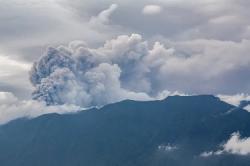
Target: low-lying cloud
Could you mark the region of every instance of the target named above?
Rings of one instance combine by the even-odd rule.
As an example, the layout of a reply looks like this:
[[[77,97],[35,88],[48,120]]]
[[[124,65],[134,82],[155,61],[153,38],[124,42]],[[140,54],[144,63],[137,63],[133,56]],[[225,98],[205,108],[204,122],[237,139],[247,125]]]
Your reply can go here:
[[[40,115],[51,113],[57,113],[61,114],[68,113],[73,113],[81,110],[83,109],[78,106],[72,105],[66,105],[66,104],[58,106],[47,106],[45,102],[32,100],[21,100],[16,97],[16,96],[9,92],[0,92],[0,125],[8,122],[15,119],[23,117],[30,118],[36,117]]]
[[[243,94],[229,95],[218,95],[218,96],[221,100],[233,105],[239,107],[239,108],[243,108],[250,112],[250,106],[249,108],[250,102],[250,96],[247,94],[245,94],[241,93]]]
[[[235,133],[233,133],[231,137],[223,146],[223,151],[234,154],[245,155],[246,155],[250,154],[250,138],[239,138],[241,137],[239,133],[237,132]]]
[[[204,152],[199,156],[204,157],[209,157],[215,155],[229,154],[240,155],[249,155],[250,153],[250,137],[245,138],[241,138],[241,134],[240,136],[239,132],[234,132],[236,133],[233,133],[229,139],[229,140],[225,141],[227,142],[221,145],[221,149],[217,151],[213,152],[213,151],[208,152]]]

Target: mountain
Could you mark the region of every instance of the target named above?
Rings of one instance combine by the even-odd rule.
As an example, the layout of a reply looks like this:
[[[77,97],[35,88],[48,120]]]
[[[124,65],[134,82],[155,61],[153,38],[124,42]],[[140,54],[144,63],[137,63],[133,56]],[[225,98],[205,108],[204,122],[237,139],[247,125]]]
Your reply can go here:
[[[99,109],[92,109],[74,114],[48,114],[32,119],[18,119],[0,127],[0,162],[2,166],[168,166],[249,166],[250,161],[250,157],[230,154],[224,154],[207,157],[201,157],[200,154],[207,151],[215,151],[220,147],[221,143],[225,142],[230,138],[232,133],[239,132],[244,137],[250,137],[250,113],[244,110],[223,102],[216,97],[208,95],[203,95],[199,96],[172,96],[160,101],[152,101],[142,102],[127,100],[105,106]]]

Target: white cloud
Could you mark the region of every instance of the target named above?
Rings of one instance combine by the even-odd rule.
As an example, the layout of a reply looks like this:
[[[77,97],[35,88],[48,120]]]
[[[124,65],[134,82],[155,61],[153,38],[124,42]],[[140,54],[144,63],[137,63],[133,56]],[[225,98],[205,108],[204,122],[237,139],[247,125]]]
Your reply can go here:
[[[204,157],[204,158],[213,156],[214,155],[220,155],[224,154],[224,151],[223,150],[219,150],[215,152],[212,151],[206,152],[201,153],[200,156],[200,157]]]
[[[148,5],[144,6],[144,7],[142,11],[143,14],[148,15],[153,15],[161,13],[162,9],[162,7],[158,5]]]
[[[233,94],[242,92],[247,93],[250,91],[249,86],[250,80],[244,77],[245,73],[249,72],[250,57],[248,55],[249,49],[248,45],[250,40],[244,40],[240,42],[225,41],[211,40],[193,40],[191,41],[167,42],[166,43],[168,46],[174,48],[174,54],[171,56],[165,56],[165,61],[161,60],[161,67],[159,67],[160,75],[167,79],[168,83],[183,91],[188,92],[192,91],[198,93],[213,93],[211,94],[229,93]],[[192,87],[195,83],[196,87]],[[183,80],[190,80],[187,82]],[[159,45],[157,48],[160,49]]]
[[[209,152],[204,152],[200,154],[200,157],[209,157],[213,155],[213,152],[211,151]]]
[[[26,73],[30,70],[31,66],[31,64],[29,64],[15,60],[9,58],[9,57],[2,55],[0,55],[0,80],[5,80],[6,78],[10,78],[14,76],[20,74]],[[10,80],[12,79],[8,79]],[[13,79],[12,81],[14,81]]]
[[[239,106],[241,101],[245,100],[249,101],[250,100],[250,96],[247,94],[245,94],[241,93],[243,94],[229,95],[218,95],[218,97],[222,100],[235,106]]]
[[[21,100],[19,99],[11,93],[9,92],[0,92],[0,124],[3,124],[15,119],[23,117],[32,118],[39,116],[43,114],[54,113],[64,114],[65,113],[71,113],[79,111],[84,109],[74,105],[48,106],[45,106],[47,105],[43,102],[39,102],[34,100]]]
[[[214,152],[215,151],[204,152],[199,155],[202,157],[209,157],[215,155],[221,155],[226,153],[238,155],[249,155],[250,153],[250,137],[246,138],[241,138],[239,132],[234,132],[236,133],[233,133],[229,139],[229,140],[225,141],[227,142],[221,145],[221,149]]]
[[[7,74],[6,72],[10,71],[11,69],[14,70],[23,70],[28,71],[30,69],[31,65],[32,64],[28,64],[24,62],[22,62],[15,60],[9,58],[9,57],[2,55],[0,55],[0,67],[1,73],[3,73]]]
[[[162,100],[168,97],[169,96],[188,96],[191,94],[187,94],[176,91],[171,92],[167,90],[163,90],[162,92],[158,93],[158,95],[153,99],[158,100]]]
[[[110,19],[110,15],[116,10],[117,6],[116,4],[111,5],[107,10],[100,11],[96,16],[79,16],[76,10],[64,4],[62,0],[46,0],[39,2],[36,0],[28,0],[24,2],[19,0],[12,0],[1,2],[0,11],[0,21],[5,23],[0,25],[0,33],[1,37],[0,42],[0,49],[4,54],[8,54],[12,58],[32,61],[40,56],[41,50],[49,45],[57,45],[77,39],[86,39],[90,44],[102,42],[114,35],[119,31],[119,27],[114,25],[109,26]]]
[[[229,95],[218,95],[218,96],[221,100],[233,105],[238,107],[239,105],[240,107],[241,102],[244,101],[250,101],[250,96],[247,94],[245,94],[241,93],[243,94]],[[249,106],[245,106],[247,107],[245,107],[243,108],[249,111],[250,111],[250,110]]]
[[[159,145],[158,148],[159,151],[170,152],[174,151],[178,149],[178,147],[170,144],[165,145],[163,144],[164,145]]]
[[[231,137],[223,146],[223,151],[229,153],[241,155],[246,155],[250,154],[250,138],[240,138],[240,134],[237,132],[238,133],[233,133]]]
[[[250,112],[250,105],[249,105],[245,107],[244,108],[244,109]]]
[[[0,54],[0,90],[6,88],[6,90],[14,92],[15,91],[20,96],[26,97],[25,94],[29,94],[26,96],[30,95],[32,89],[31,85],[28,80],[28,73],[32,65],[31,63],[28,63],[12,59],[10,57],[3,55]]]

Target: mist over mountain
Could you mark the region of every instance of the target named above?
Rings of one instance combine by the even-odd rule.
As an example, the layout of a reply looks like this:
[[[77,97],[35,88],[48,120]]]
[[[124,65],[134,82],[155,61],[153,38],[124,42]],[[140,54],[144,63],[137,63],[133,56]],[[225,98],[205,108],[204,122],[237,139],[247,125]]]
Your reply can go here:
[[[32,119],[21,119],[15,120],[7,124],[0,126],[0,157],[1,165],[8,166],[53,166],[57,165],[64,166],[80,166],[84,165],[91,166],[163,166],[167,165],[176,166],[229,166],[245,166],[249,165],[250,159],[249,155],[250,119],[250,114],[246,110],[233,106],[222,101],[216,97],[208,95],[202,95],[200,96],[176,96],[168,97],[164,100],[154,101],[135,101],[129,100],[107,105],[99,109],[92,109],[72,114],[48,114]]]

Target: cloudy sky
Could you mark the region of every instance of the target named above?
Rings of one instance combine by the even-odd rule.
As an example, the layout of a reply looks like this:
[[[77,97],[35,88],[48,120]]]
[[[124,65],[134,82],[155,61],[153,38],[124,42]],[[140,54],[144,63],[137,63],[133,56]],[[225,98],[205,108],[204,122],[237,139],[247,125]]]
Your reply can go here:
[[[222,95],[226,98],[232,95],[236,95],[231,101],[235,99],[247,99],[250,92],[250,23],[249,16],[250,0],[140,0],[136,1],[128,0],[99,0],[98,2],[91,0],[10,0],[6,1],[0,0],[0,108],[10,106],[4,102],[10,97],[19,102],[27,102],[31,99],[44,102],[48,105],[69,104],[85,107],[105,104],[128,98],[142,100],[158,99],[170,94],[207,94]]]

